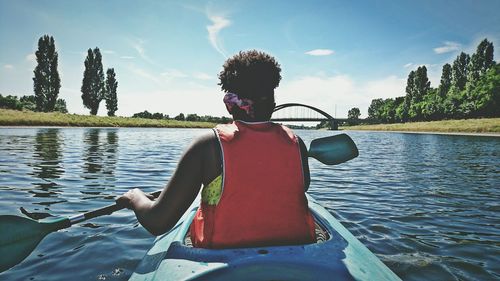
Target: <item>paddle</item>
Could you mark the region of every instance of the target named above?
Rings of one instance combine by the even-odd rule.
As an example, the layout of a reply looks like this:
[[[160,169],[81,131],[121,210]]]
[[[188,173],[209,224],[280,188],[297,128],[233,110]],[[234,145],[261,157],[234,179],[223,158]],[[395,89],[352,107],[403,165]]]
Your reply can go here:
[[[348,135],[344,134],[339,134],[337,135],[315,139],[311,142],[309,151],[308,152],[308,156],[316,159],[324,164],[329,165],[336,165],[345,162],[354,158],[359,155],[358,149],[353,141]]]
[[[19,263],[27,257],[47,234],[69,227],[77,223],[104,215],[108,215],[125,207],[114,204],[108,206],[92,211],[67,218],[60,218],[45,222],[41,222],[28,218],[10,215],[0,215],[0,228],[2,232],[0,234],[0,273]],[[150,194],[156,198],[162,191],[158,191]]]
[[[41,222],[28,218],[10,215],[0,215],[0,273],[19,263],[27,257],[47,234],[69,227],[77,223],[104,215],[108,215],[116,211],[123,209],[124,207],[114,204],[92,211],[67,218],[59,218],[51,221]],[[351,138],[344,134],[334,136],[316,139],[312,141],[309,150],[308,155],[327,165],[335,165],[349,160],[358,156],[358,151],[354,143]],[[157,191],[151,194],[154,198],[158,197],[161,191]]]

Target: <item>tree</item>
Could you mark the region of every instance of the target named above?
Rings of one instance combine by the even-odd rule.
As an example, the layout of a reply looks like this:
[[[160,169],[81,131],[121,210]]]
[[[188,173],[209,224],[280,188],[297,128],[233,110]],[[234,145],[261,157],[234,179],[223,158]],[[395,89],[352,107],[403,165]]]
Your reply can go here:
[[[115,116],[115,112],[116,112],[118,108],[117,105],[117,87],[118,83],[116,80],[116,76],[113,68],[108,68],[107,70],[107,74],[105,86],[106,90],[105,93],[106,107],[108,111],[108,116]]]
[[[157,119],[161,120],[159,119],[164,119],[165,117],[163,113],[155,113],[153,114],[152,115],[152,119]]]
[[[423,105],[422,102],[424,98],[430,90],[430,82],[427,76],[427,70],[425,66],[420,66],[416,71],[414,75],[413,84],[410,88],[411,93],[409,97],[410,102],[409,105],[408,116],[410,120],[422,120],[422,109]]]
[[[395,121],[396,109],[395,100],[391,98],[387,98],[389,99],[385,99],[382,107],[380,111],[380,120],[384,123],[392,123]]]
[[[33,95],[25,95],[20,98],[20,102],[22,103],[23,110],[24,109],[32,111],[36,111],[36,97]]]
[[[66,105],[66,101],[63,99],[58,99],[56,102],[54,110],[58,112],[64,113],[68,113],[67,107]]]
[[[380,99],[373,99],[368,109],[368,119],[370,119],[380,121],[380,115],[379,111],[380,109],[383,105],[383,99],[379,98]]]
[[[10,95],[3,97],[0,93],[0,108],[11,109],[18,110],[22,110],[22,103],[18,100],[17,96],[14,96]]]
[[[452,85],[456,87],[459,91],[464,89],[467,82],[467,70],[470,59],[469,55],[463,52],[461,52],[461,54],[457,57],[453,63],[452,68]]]
[[[183,113],[180,113],[178,116],[174,117],[174,119],[180,121],[184,121],[185,119],[185,117]]]
[[[418,67],[417,71],[416,71],[414,83],[415,83],[415,94],[413,97],[413,101],[416,102],[421,102],[425,96],[426,96],[430,89],[430,82],[427,75],[427,68],[424,66],[420,66],[422,67]]]
[[[138,113],[133,114],[132,118],[143,118],[152,119],[152,114],[146,110],[145,111]]]
[[[105,91],[104,80],[104,76],[102,62],[102,57],[98,48],[97,47],[93,50],[88,48],[88,53],[85,62],[85,67],[81,90],[83,103],[86,108],[90,109],[90,114],[96,115],[98,111],[100,103],[104,97]]]
[[[54,38],[52,36],[44,35],[38,40],[38,49],[35,53],[37,62],[37,66],[35,67],[33,80],[34,84],[34,92],[36,99],[36,111],[53,111],[56,103],[61,85],[59,74],[57,69],[58,63],[58,54],[55,48]]]
[[[439,95],[443,98],[444,98],[450,89],[452,81],[452,69],[450,64],[446,63],[447,64],[443,65],[442,72],[439,89]]]
[[[361,114],[360,111],[360,109],[356,107],[354,107],[348,111],[348,117],[349,123],[353,125],[359,123],[359,118]]]
[[[396,97],[394,103],[394,122],[406,122],[404,109],[405,105],[405,97]]]
[[[200,121],[200,117],[196,114],[188,114],[185,119],[187,121]]]
[[[411,71],[408,76],[407,81],[407,85],[405,89],[406,94],[404,98],[404,100],[400,108],[397,112],[397,113],[400,117],[403,123],[404,122],[408,121],[409,116],[409,112],[412,101],[415,94],[415,71]]]
[[[477,47],[476,52],[472,56],[469,62],[468,67],[468,82],[473,84],[479,80],[481,76],[485,75],[486,72],[494,65],[493,56],[493,50],[494,52],[493,44],[486,39],[483,39]]]
[[[423,120],[429,121],[430,120],[441,120],[444,118],[443,99],[440,94],[441,87],[440,89],[431,89],[422,102],[422,114]]]
[[[471,90],[469,99],[473,102],[471,106],[471,113],[472,117],[500,117],[500,65],[497,64],[489,69],[480,79],[477,83],[476,87]]]
[[[463,99],[462,92],[458,88],[453,85],[450,89],[443,104],[444,112],[445,117],[451,119],[458,119],[464,117],[461,108],[461,104],[463,103]]]

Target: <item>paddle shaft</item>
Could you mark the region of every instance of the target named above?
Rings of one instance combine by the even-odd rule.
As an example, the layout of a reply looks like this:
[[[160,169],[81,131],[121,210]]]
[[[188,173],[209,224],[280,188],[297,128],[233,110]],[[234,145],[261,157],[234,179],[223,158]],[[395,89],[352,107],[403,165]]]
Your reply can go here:
[[[104,207],[91,211],[81,214],[73,216],[68,218],[70,224],[63,228],[69,227],[74,224],[94,218],[105,215],[109,215],[116,211],[126,208],[123,206],[121,206],[115,203],[111,205]],[[149,194],[155,198],[156,198],[160,195],[161,191],[162,190],[151,193]]]

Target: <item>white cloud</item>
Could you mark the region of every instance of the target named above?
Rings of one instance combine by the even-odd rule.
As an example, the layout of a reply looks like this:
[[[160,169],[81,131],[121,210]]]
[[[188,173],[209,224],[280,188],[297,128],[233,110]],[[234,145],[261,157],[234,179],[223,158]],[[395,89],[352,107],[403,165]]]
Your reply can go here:
[[[461,46],[462,45],[456,42],[446,41],[443,46],[438,47],[433,49],[435,53],[440,54],[456,51],[460,49]]]
[[[198,72],[193,74],[193,77],[200,80],[209,80],[213,79],[213,76],[210,75],[205,73]]]
[[[354,107],[360,108],[363,118],[367,116],[367,111],[372,99],[379,98],[391,98],[404,96],[405,85],[406,81],[395,76],[389,76],[382,79],[363,82],[358,82],[347,75],[323,76],[307,76],[288,82],[284,82],[276,91],[277,104],[293,102],[297,102],[307,104],[318,108],[334,115],[336,109],[336,117],[342,118],[347,116],[348,110]]]
[[[408,63],[403,66],[404,68],[413,69],[417,69],[419,67],[425,66],[427,69],[428,70],[432,68],[435,68],[441,66],[437,64],[424,64]]]
[[[326,56],[334,54],[334,51],[329,49],[315,49],[310,51],[309,51],[305,53],[305,54],[313,56]]]
[[[175,69],[170,69],[164,72],[160,73],[161,76],[168,79],[179,78],[184,78],[188,77],[188,75],[179,70]]]
[[[149,72],[150,71],[145,70],[145,69],[134,66],[131,66],[127,69],[138,76],[142,77],[153,82],[157,84],[162,84],[162,80],[159,76]]]
[[[142,59],[149,63],[154,64],[153,60],[149,58],[149,57],[146,53],[146,51],[144,47],[145,41],[141,39],[136,39],[138,40],[133,40],[131,44],[132,48],[136,50],[136,51]]]
[[[158,86],[167,88],[172,86],[171,82],[178,79],[188,78],[190,76],[185,73],[179,70],[175,69],[169,69],[163,72],[159,73],[152,72],[144,68],[133,65],[127,67],[128,70],[138,77],[154,82]],[[141,83],[145,83],[142,80]]]
[[[120,56],[121,59],[135,59],[135,57],[133,56]]]
[[[12,69],[15,67],[13,65],[9,64],[5,64],[4,67],[6,69]]]
[[[365,96],[369,97],[370,100],[367,102],[371,102],[371,99],[379,98],[393,98],[398,97],[406,95],[405,94],[406,79],[399,78],[393,75],[379,80],[375,80],[369,81],[364,85],[361,86],[363,92]]]
[[[208,37],[212,47],[216,49],[216,51],[223,55],[225,57],[227,57],[221,43],[221,41],[219,37],[219,32],[223,29],[231,25],[231,21],[227,19],[222,16],[219,16],[211,15],[207,13],[207,16],[212,23],[211,25],[206,26],[208,33]]]
[[[33,53],[26,55],[25,60],[28,61],[36,63],[36,55]]]

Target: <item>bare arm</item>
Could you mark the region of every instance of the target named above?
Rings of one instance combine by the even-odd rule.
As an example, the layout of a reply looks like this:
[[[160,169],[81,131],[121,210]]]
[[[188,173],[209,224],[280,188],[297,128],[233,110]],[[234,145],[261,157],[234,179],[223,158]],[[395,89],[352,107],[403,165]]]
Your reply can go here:
[[[126,206],[134,211],[141,225],[154,235],[161,235],[173,227],[191,204],[196,197],[203,181],[203,164],[209,146],[213,145],[213,134],[208,134],[195,140],[187,149],[182,156],[174,173],[157,200],[153,201],[149,198],[139,189],[135,189],[131,190],[118,199],[117,202]]]

